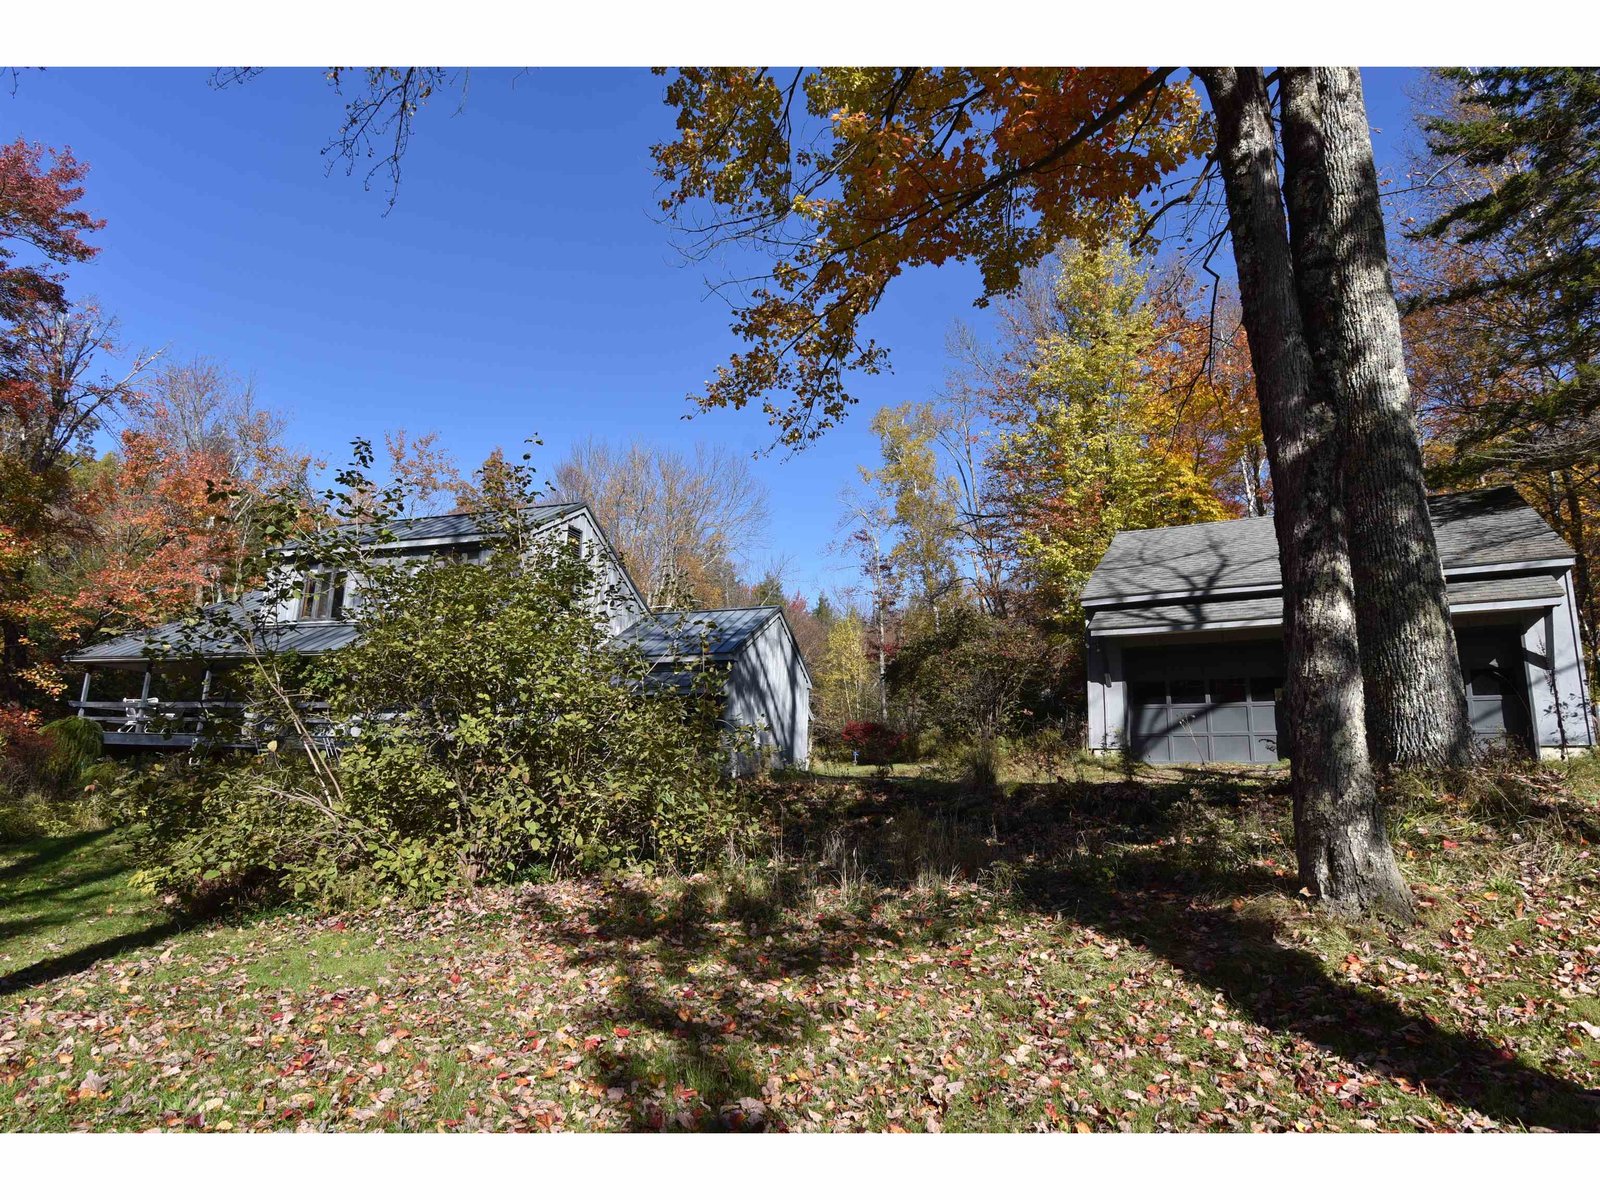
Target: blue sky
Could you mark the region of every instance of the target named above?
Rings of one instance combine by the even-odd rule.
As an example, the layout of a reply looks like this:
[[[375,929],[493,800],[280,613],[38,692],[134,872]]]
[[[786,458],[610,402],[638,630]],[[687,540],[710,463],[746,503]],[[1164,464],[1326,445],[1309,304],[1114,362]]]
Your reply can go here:
[[[688,419],[687,397],[734,348],[725,303],[706,294],[703,267],[683,264],[657,215],[647,147],[672,133],[660,79],[642,70],[475,71],[464,111],[447,104],[425,111],[408,157],[398,204],[385,216],[385,191],[326,168],[318,152],[341,118],[341,102],[316,71],[273,70],[242,86],[215,91],[205,70],[55,69],[23,76],[12,98],[0,93],[0,135],[68,146],[90,166],[88,205],[108,221],[99,258],[75,271],[75,288],[120,316],[129,344],[213,356],[256,379],[260,401],[291,416],[291,441],[339,463],[353,437],[378,438],[385,429],[434,430],[466,466],[535,432],[546,442],[539,462],[549,468],[583,436],[637,437],[689,448],[697,439],[755,452],[771,439],[759,412],[718,412]],[[972,270],[951,267],[918,271],[896,282],[870,331],[893,350],[894,374],[855,381],[863,403],[842,426],[799,455],[761,457],[752,465],[771,491],[774,522],[753,568],[784,560],[786,580],[810,596],[850,581],[841,561],[830,554],[839,492],[876,453],[867,423],[876,407],[929,396],[946,377],[945,334],[957,317],[985,326]],[[1408,71],[1384,69],[1364,75],[1381,165],[1409,129]]]

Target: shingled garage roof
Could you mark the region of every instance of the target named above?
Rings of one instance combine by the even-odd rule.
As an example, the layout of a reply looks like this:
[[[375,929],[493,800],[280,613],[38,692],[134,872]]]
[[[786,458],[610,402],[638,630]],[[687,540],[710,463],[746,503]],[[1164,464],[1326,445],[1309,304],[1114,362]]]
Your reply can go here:
[[[1282,619],[1282,598],[1276,595],[1232,600],[1197,600],[1185,603],[1150,605],[1102,610],[1093,614],[1089,626],[1091,634],[1111,634],[1144,631],[1180,632],[1189,629],[1278,624]],[[1470,604],[1504,604],[1520,602],[1545,602],[1547,607],[1557,604],[1564,594],[1561,583],[1549,574],[1508,578],[1462,580],[1446,584],[1452,608]]]
[[[1118,533],[1083,590],[1082,601],[1089,606],[1161,595],[1276,590],[1281,584],[1273,519],[1263,517]],[[1431,498],[1429,503],[1442,563],[1447,572],[1466,568],[1571,558],[1571,549],[1510,486]]]
[[[631,645],[650,660],[660,662],[731,661],[756,634],[781,611],[775,606],[745,608],[656,613],[642,617],[618,635],[618,640]]]
[[[193,625],[177,620],[149,630],[136,631],[117,636],[68,656],[67,661],[83,666],[133,664],[165,659],[239,659],[246,656],[245,643],[228,633],[229,623],[248,624],[249,616],[260,604],[259,594],[250,594],[241,601],[207,608],[207,618]],[[263,626],[263,649],[286,653],[317,654],[340,648],[354,640],[355,626],[346,622],[297,622]]]

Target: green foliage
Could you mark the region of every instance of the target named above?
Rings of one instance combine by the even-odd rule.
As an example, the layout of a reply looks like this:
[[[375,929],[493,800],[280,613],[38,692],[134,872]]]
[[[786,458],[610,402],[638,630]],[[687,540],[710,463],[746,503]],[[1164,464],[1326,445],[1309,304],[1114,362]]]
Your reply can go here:
[[[0,842],[12,842],[44,835],[56,835],[104,828],[109,818],[106,802],[110,786],[122,772],[113,764],[100,761],[102,736],[96,723],[73,716],[37,727],[16,721],[0,734]]]
[[[1479,322],[1491,367],[1489,387],[1500,393],[1497,376],[1515,375],[1522,385],[1493,399],[1477,428],[1457,432],[1464,442],[1531,442],[1537,447],[1538,468],[1591,465],[1597,438],[1592,423],[1600,409],[1600,212],[1593,200],[1600,186],[1600,70],[1589,68],[1452,68],[1438,73],[1454,93],[1446,112],[1424,120],[1434,173],[1449,180],[1443,204],[1412,238],[1445,243],[1458,250],[1454,271],[1429,282],[1427,293],[1413,298],[1420,308],[1491,305],[1492,319]]]
[[[52,721],[41,728],[40,733],[49,742],[48,763],[51,771],[64,781],[75,782],[87,773],[100,758],[103,751],[103,735],[99,725],[94,721],[75,716]]]
[[[370,893],[426,898],[476,884],[525,877],[530,870],[595,871],[644,862],[689,870],[723,847],[737,828],[734,786],[726,779],[717,679],[697,672],[689,695],[649,685],[649,664],[611,642],[603,617],[611,600],[584,551],[557,532],[548,536],[525,525],[520,504],[507,505],[484,562],[443,555],[408,558],[347,536],[319,538],[316,561],[340,564],[354,583],[356,641],[311,662],[285,663],[266,653],[256,657],[257,705],[276,708],[285,731],[272,754],[229,766],[200,787],[170,777],[147,798],[138,816],[151,828],[150,856],[158,884],[195,900],[212,890],[279,891],[327,904]],[[325,726],[309,724],[304,696],[325,701]]]
[[[937,621],[921,616],[908,622],[907,634],[890,669],[890,682],[897,709],[911,726],[934,730],[948,745],[987,746],[1000,737],[1035,727],[1058,714],[1064,690],[1066,655],[1061,646],[1029,622],[964,608],[942,614]]]

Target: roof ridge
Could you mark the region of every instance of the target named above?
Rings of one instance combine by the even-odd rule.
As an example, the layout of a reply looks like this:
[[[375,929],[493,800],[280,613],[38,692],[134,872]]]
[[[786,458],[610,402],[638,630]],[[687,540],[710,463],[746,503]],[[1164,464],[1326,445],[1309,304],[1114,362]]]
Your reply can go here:
[[[413,516],[394,517],[379,521],[346,521],[330,526],[330,530],[392,525],[455,518],[473,517],[496,512],[493,507],[482,507],[456,512],[450,512]],[[547,502],[537,502],[519,506],[518,512],[526,512],[531,510],[570,507],[574,508],[587,507],[582,501],[551,501]]]
[[[1125,534],[1137,534],[1179,529],[1192,529],[1223,525],[1234,525],[1272,519],[1271,514],[1251,514],[1243,516],[1224,518],[1208,521],[1186,522],[1180,524],[1144,527],[1117,531],[1114,537],[1119,537]],[[1484,496],[1497,492],[1510,492],[1520,501],[1526,504],[1516,486],[1508,483],[1467,489],[1451,492],[1440,492],[1429,494],[1426,499],[1430,505],[1435,501],[1456,499],[1474,496]]]
[[[680,615],[692,615],[721,612],[761,611],[770,610],[781,611],[785,607],[781,605],[766,604],[768,605],[739,605],[708,609],[667,609],[649,614],[655,616]]]

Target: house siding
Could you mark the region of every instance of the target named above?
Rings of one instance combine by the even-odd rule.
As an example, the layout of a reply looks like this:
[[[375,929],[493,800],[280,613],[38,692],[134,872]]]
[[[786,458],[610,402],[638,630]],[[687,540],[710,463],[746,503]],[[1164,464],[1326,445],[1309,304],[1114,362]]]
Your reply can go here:
[[[1559,756],[1566,750],[1592,748],[1596,743],[1597,725],[1579,642],[1576,601],[1570,571],[1562,573],[1563,597],[1560,604],[1532,617],[1523,628],[1521,638],[1527,692],[1540,756]]]
[[[792,634],[780,615],[775,614],[757,634],[748,640],[730,668],[726,686],[725,716],[730,724],[758,729],[764,746],[776,751],[784,764],[804,766],[809,760],[811,682]]]

